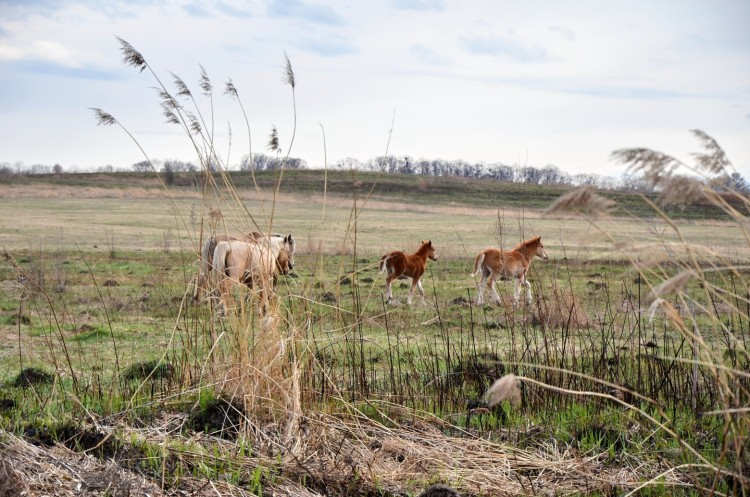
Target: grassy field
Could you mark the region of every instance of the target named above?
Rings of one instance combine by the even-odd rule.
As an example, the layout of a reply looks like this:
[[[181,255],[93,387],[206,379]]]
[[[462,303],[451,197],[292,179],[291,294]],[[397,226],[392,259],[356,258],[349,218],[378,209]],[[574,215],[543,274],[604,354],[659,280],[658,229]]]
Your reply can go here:
[[[747,490],[748,334],[747,292],[749,245],[740,224],[698,206],[677,220],[648,211],[636,195],[612,194],[618,205],[612,217],[545,216],[541,210],[563,192],[559,189],[440,178],[335,174],[322,195],[322,172],[289,171],[274,204],[269,173],[258,179],[263,189],[260,200],[245,175],[232,177],[241,205],[221,188],[209,195],[183,177],[181,186],[161,187],[151,175],[64,175],[57,178],[17,178],[0,184],[0,245],[7,255],[0,267],[0,356],[2,451],[26,454],[25,465],[42,464],[30,455],[57,442],[63,462],[82,457],[97,479],[110,470],[110,495],[125,491],[198,493],[209,484],[221,495],[416,495],[431,483],[449,484],[467,495],[562,493],[594,495],[740,493]],[[260,317],[241,295],[234,295],[239,310],[220,320],[209,303],[190,301],[200,242],[210,231],[244,232],[255,228],[293,234],[298,241],[295,271],[279,280],[278,297],[270,316]],[[511,281],[498,284],[503,303],[475,306],[477,281],[470,275],[474,254],[488,246],[510,246],[533,235],[541,235],[551,259],[535,260],[529,273],[535,301],[513,307]],[[375,270],[381,253],[395,249],[414,251],[422,239],[432,239],[441,260],[429,263],[423,281],[427,302],[405,306],[406,282],[393,284],[397,306],[383,302],[384,277]],[[482,398],[493,381],[509,373],[520,378],[522,403],[486,407]],[[669,293],[662,283],[691,271],[683,285]],[[133,475],[142,475],[140,487],[133,487]],[[95,492],[91,478],[80,477]]]

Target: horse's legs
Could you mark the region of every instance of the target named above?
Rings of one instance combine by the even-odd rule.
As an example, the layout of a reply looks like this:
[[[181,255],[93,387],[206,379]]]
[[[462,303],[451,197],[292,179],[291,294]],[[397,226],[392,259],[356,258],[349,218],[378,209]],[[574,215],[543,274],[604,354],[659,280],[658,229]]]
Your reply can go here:
[[[482,305],[483,303],[483,296],[485,283],[487,278],[487,274],[483,271],[479,282],[477,288],[477,294],[478,292],[477,301],[477,305]]]
[[[524,278],[524,284],[526,287],[526,300],[527,304],[531,304],[532,302],[531,284],[530,281]]]
[[[421,279],[419,279],[417,283],[417,287],[420,293],[423,305],[426,305],[425,298],[425,294],[421,283]]]
[[[417,277],[412,277],[412,282],[407,300],[407,305],[411,305],[412,300],[415,289],[416,288],[419,281]]]
[[[424,291],[421,282],[420,277],[412,277],[412,284],[410,290],[409,296],[407,300],[407,305],[411,305],[412,300],[415,290],[418,289],[422,300],[422,303],[425,304]]]
[[[386,303],[390,303],[392,299],[392,283],[395,278],[392,277],[392,273],[387,273],[388,275],[386,279]]]
[[[520,288],[523,283],[522,282],[523,276],[521,276],[514,279],[514,307],[518,306],[518,302],[520,293]]]
[[[224,278],[218,285],[219,293],[219,309],[218,313],[221,318],[228,317],[229,313],[229,297],[230,287],[228,278]]]
[[[490,286],[492,295],[495,301],[498,305],[501,301],[501,300],[500,296],[497,291],[496,281],[493,274],[490,274],[490,276],[488,282],[488,286]]]

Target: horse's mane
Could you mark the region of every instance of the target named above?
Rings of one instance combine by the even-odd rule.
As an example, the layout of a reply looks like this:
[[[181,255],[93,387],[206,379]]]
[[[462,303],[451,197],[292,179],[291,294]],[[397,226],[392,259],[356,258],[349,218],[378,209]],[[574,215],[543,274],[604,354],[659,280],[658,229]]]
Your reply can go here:
[[[423,251],[427,250],[428,247],[431,246],[431,240],[422,240],[419,248],[416,253],[420,253]]]
[[[519,250],[525,247],[529,247],[529,246],[538,244],[540,242],[541,236],[536,236],[521,242],[517,244],[514,248],[514,250]]]

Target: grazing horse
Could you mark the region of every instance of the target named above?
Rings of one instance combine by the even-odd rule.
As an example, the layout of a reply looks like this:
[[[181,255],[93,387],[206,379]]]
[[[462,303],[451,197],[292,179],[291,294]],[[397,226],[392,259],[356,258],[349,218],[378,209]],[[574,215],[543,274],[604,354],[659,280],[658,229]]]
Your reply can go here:
[[[425,303],[424,293],[420,279],[425,270],[427,258],[435,261],[439,260],[431,241],[427,241],[422,241],[419,249],[413,254],[409,255],[399,251],[393,251],[382,256],[380,263],[380,272],[387,271],[386,275],[387,303],[392,301],[392,291],[391,287],[394,280],[402,276],[411,278],[412,282],[410,291],[407,302],[410,306],[415,289],[418,288],[422,299],[422,303]]]
[[[196,282],[193,295],[193,301],[199,301],[202,297],[202,293],[206,291],[206,287],[212,270],[212,263],[215,249],[218,243],[225,241],[244,241],[249,243],[253,243],[270,237],[266,234],[257,232],[249,232],[251,233],[237,237],[224,234],[215,234],[207,238],[202,247],[199,273]],[[276,270],[279,274],[286,275],[294,268],[294,256],[296,249],[296,242],[292,235],[283,235],[274,233],[270,235],[271,239],[283,240],[283,248],[279,251],[277,259]],[[274,286],[276,283],[276,277],[274,274]]]
[[[279,255],[283,250],[287,240],[281,237],[265,237],[250,242],[243,240],[231,240],[221,241],[217,243],[213,252],[211,279],[214,287],[218,289],[223,309],[223,316],[227,313],[229,308],[230,290],[235,284],[242,284],[250,288],[261,297],[261,308],[265,308],[266,288],[273,288],[275,273],[279,263]]]
[[[515,278],[514,299],[517,306],[521,287],[526,286],[526,303],[532,303],[531,283],[525,277],[534,256],[540,257],[544,260],[548,260],[548,255],[541,241],[541,237],[537,236],[518,244],[513,250],[505,251],[494,248],[485,249],[476,256],[472,276],[481,272],[481,279],[478,285],[478,295],[477,304],[483,304],[483,287],[485,283],[491,288],[493,297],[499,304],[500,298],[495,287],[495,278],[506,279]]]

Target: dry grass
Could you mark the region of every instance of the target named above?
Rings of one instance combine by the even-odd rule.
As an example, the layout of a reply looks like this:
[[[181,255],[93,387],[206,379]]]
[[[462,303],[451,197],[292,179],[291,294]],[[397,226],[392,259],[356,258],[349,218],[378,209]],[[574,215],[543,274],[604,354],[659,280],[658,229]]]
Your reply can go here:
[[[86,250],[107,250],[109,236],[113,236],[117,250],[161,250],[166,229],[171,233],[171,246],[178,250],[195,251],[190,235],[176,221],[180,216],[198,228],[202,203],[201,199],[175,198],[176,210],[164,196],[149,198],[151,190],[142,199],[124,189],[125,198],[103,197],[88,198],[71,192],[62,197],[26,190],[30,196],[3,197],[4,216],[0,217],[0,246],[15,251],[42,246],[77,251],[76,244]],[[365,255],[379,255],[388,250],[407,249],[422,239],[432,239],[442,258],[472,258],[476,252],[494,244],[493,227],[497,219],[497,209],[453,208],[448,206],[414,207],[401,203],[370,200],[360,215],[357,239],[357,253]],[[521,233],[542,235],[552,258],[566,257],[582,261],[607,260],[626,260],[640,247],[645,257],[664,252],[653,250],[655,238],[680,245],[680,239],[660,219],[638,220],[623,218],[607,218],[600,221],[601,230],[617,235],[612,241],[604,239],[585,217],[558,218],[542,217],[541,211],[526,210],[523,219],[507,223],[504,235],[506,244],[511,245],[522,239]],[[322,196],[305,196],[280,194],[275,213],[274,229],[295,235],[303,252],[330,254],[352,254],[353,242],[348,234],[352,199],[328,196],[325,222],[321,222]],[[713,221],[676,222],[685,240],[694,244],[709,247],[716,253],[731,260],[750,259],[750,249],[737,223]],[[240,232],[247,227],[241,214],[232,209],[220,209],[229,232]],[[254,192],[238,192],[252,212],[259,212],[261,208]],[[505,212],[507,219],[517,219],[516,212]],[[208,223],[209,207],[203,212]],[[400,228],[396,232],[391,228],[395,222]],[[211,201],[210,207],[216,209],[219,204]],[[116,195],[113,191],[106,189],[106,195]]]
[[[665,471],[659,464],[640,461],[631,467],[609,465],[605,454],[581,454],[571,447],[541,445],[535,450],[520,450],[509,444],[488,441],[471,435],[438,419],[404,412],[406,419],[396,427],[387,427],[357,413],[356,405],[350,415],[310,414],[301,419],[305,442],[294,449],[284,442],[285,435],[276,424],[257,426],[262,441],[253,455],[234,459],[235,443],[201,434],[182,436],[174,434],[174,426],[180,423],[180,418],[164,417],[161,424],[138,429],[128,426],[98,426],[99,433],[138,444],[146,443],[176,457],[189,468],[229,459],[237,472],[249,477],[257,467],[270,469],[276,476],[264,483],[264,494],[300,496],[364,494],[371,491],[400,496],[405,490],[416,493],[437,481],[450,485],[465,495],[551,495],[635,490],[644,480],[663,475],[663,484],[676,490],[692,484],[688,474],[679,469]],[[254,495],[236,485],[187,476],[180,477],[165,490],[157,475],[131,470],[113,461],[103,461],[58,445],[50,450],[34,446],[4,431],[0,436],[0,449],[6,468],[5,484],[32,495],[102,495],[108,487],[111,495],[224,495]],[[392,412],[397,406],[381,406]],[[299,485],[306,478],[309,487]]]

